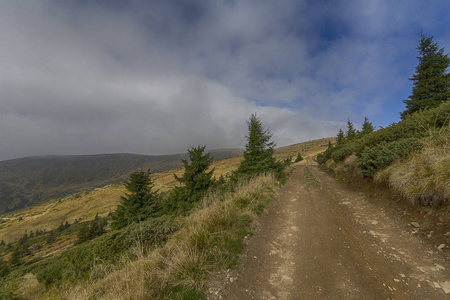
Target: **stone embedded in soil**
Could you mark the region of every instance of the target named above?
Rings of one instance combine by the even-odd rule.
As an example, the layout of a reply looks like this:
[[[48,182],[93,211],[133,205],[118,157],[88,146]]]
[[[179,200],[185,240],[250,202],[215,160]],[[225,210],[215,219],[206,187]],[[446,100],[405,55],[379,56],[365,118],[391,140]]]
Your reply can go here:
[[[443,250],[445,248],[445,244],[441,244],[436,248],[439,250]]]
[[[439,283],[441,288],[442,288],[442,289],[446,294],[450,294],[450,281],[444,281],[446,282],[441,282]]]
[[[412,222],[410,223],[413,227],[418,228],[420,227],[419,223],[415,222]]]

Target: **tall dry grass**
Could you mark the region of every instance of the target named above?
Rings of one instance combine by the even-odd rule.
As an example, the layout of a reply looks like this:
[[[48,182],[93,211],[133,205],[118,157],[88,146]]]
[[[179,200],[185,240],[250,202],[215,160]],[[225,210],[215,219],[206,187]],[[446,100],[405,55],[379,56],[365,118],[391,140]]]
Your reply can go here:
[[[375,181],[388,183],[391,188],[400,193],[414,204],[420,204],[434,206],[441,205],[448,202],[450,195],[450,127],[446,126],[439,131],[431,134],[429,138],[423,139],[425,146],[422,150],[415,153],[407,160],[403,162],[397,162],[385,169],[378,172],[375,176]]]
[[[106,270],[102,277],[96,274],[90,282],[85,282],[70,289],[58,297],[66,299],[201,299],[211,273],[236,266],[238,255],[244,247],[244,236],[249,233],[251,223],[264,209],[273,198],[278,188],[279,184],[273,175],[268,174],[253,179],[247,182],[239,182],[234,191],[217,191],[209,193],[198,206],[196,210],[189,216],[180,218],[183,227],[162,247],[149,252],[140,245],[138,238],[135,247],[135,255],[125,258],[121,266]],[[92,271],[94,273],[102,269],[97,266],[93,266]],[[42,299],[47,297],[43,294]]]

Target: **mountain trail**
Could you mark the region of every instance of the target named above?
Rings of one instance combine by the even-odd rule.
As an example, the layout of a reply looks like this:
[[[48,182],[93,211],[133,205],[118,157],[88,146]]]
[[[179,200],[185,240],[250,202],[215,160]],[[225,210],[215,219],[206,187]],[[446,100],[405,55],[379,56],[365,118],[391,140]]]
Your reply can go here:
[[[208,299],[410,299],[450,299],[450,263],[444,257],[441,251],[423,242],[408,229],[407,225],[389,216],[383,209],[371,202],[366,194],[346,188],[344,183],[333,178],[314,165],[301,165],[294,171],[289,182],[283,189],[262,220],[255,236],[249,240],[248,246],[240,269],[228,272],[220,287],[209,288]]]

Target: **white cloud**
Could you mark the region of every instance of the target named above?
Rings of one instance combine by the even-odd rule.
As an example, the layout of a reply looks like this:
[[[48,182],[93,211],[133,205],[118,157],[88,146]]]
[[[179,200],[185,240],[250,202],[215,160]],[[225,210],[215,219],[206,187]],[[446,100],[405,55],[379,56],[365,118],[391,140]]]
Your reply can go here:
[[[349,117],[357,123],[365,115],[384,118],[389,109],[390,95],[404,89],[412,67],[403,67],[412,61],[406,58],[405,50],[414,58],[415,38],[403,35],[402,31],[421,21],[425,15],[408,17],[420,4],[410,6],[374,2],[368,6],[355,3],[338,3],[332,7],[324,2],[288,1],[175,1],[129,1],[109,3],[44,1],[29,2],[13,1],[0,3],[0,87],[0,159],[37,154],[78,154],[112,152],[130,152],[156,154],[181,152],[192,146],[207,144],[208,148],[231,147],[244,147],[246,128],[245,120],[256,111],[266,126],[272,128],[274,140],[281,146],[315,138],[334,135]],[[417,27],[408,30],[415,33]]]

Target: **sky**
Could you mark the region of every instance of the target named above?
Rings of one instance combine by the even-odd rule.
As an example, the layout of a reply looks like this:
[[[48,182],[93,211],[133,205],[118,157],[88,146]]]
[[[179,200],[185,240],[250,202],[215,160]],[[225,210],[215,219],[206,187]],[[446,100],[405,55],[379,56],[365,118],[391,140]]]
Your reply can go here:
[[[37,155],[72,155],[110,153],[168,154],[184,152],[191,147],[205,144],[209,149],[246,147],[247,121],[254,112],[273,134],[272,139],[278,147],[336,135],[340,127],[345,129],[348,118],[358,126],[366,115],[376,128],[399,121],[399,113],[405,109],[403,102],[411,93],[412,84],[409,79],[415,72],[419,33],[423,30],[449,52],[450,46],[450,1],[388,0],[356,1],[268,0],[240,1],[235,0],[199,1],[195,0],[121,1],[1,0],[0,5],[0,160]]]

